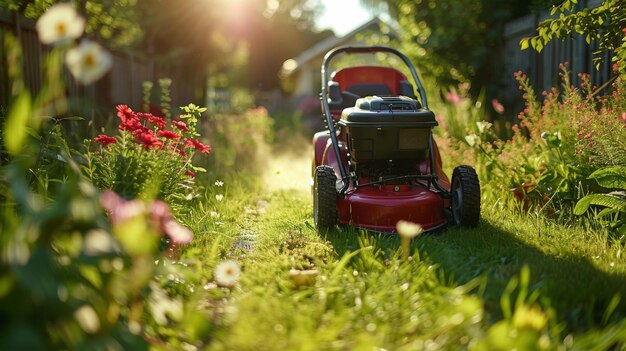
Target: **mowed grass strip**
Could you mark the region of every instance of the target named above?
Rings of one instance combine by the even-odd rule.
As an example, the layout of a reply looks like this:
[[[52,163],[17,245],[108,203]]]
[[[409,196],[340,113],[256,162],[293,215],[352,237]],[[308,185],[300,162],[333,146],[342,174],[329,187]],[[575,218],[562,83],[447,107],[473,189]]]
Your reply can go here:
[[[445,285],[436,267],[414,257],[408,261],[401,262],[395,246],[378,243],[389,241],[389,238],[356,233],[332,232],[326,236],[318,234],[310,224],[311,209],[307,193],[300,191],[281,191],[268,198],[270,204],[260,219],[255,249],[241,260],[243,271],[240,286],[231,297],[223,323],[216,332],[209,348],[217,350],[318,350],[322,349],[351,350],[370,349],[374,347],[397,350],[411,350],[432,347],[439,349],[464,349],[480,338],[483,316],[481,299],[466,292],[473,286],[455,288]],[[333,243],[349,238],[356,241],[356,246],[350,251],[338,252]],[[313,273],[312,278],[300,280],[293,276],[305,271]]]

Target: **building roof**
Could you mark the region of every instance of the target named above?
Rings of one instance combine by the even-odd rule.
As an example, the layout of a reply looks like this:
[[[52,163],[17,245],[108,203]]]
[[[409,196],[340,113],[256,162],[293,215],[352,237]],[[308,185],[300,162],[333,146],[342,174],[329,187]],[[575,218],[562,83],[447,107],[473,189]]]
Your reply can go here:
[[[387,23],[378,17],[375,17],[341,37],[331,36],[317,43],[297,56],[289,59],[284,62],[279,73],[280,77],[286,77],[298,71],[304,64],[321,56],[330,50],[347,42],[353,39],[356,35],[365,30],[377,27],[382,23],[387,24]]]

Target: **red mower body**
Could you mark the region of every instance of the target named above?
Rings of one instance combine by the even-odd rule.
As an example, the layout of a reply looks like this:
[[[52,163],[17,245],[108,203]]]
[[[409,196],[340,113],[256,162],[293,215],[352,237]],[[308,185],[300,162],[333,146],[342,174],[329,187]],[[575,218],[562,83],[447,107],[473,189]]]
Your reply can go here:
[[[434,114],[428,109],[424,90],[413,66],[405,56],[393,49],[385,47],[342,47],[330,51],[326,56],[322,68],[322,105],[328,129],[314,135],[313,179],[314,214],[316,225],[321,229],[331,229],[336,223],[383,232],[395,232],[397,221],[404,220],[419,224],[426,231],[442,227],[449,223],[473,226],[477,225],[480,208],[479,184],[475,173],[469,166],[456,167],[452,183],[442,170],[440,153],[432,137],[432,130],[437,124]],[[332,73],[329,81],[326,69],[331,58],[340,53],[370,53],[385,52],[397,55],[406,63],[418,88],[420,100],[416,96],[413,86],[404,74],[392,67],[366,66],[346,67]]]
[[[352,184],[348,189],[345,196],[337,199],[338,223],[383,232],[395,232],[396,224],[399,220],[405,220],[420,224],[424,230],[432,230],[443,226],[448,222],[444,212],[451,207],[450,199],[443,196],[433,187],[426,188],[422,186],[407,184],[379,184],[356,189]],[[337,159],[333,154],[329,132],[317,132],[312,140],[315,148],[313,170],[320,165],[328,165],[332,167],[339,180],[339,168]],[[435,165],[440,184],[446,189],[450,190],[450,181],[441,168],[441,160],[438,149],[435,149],[436,159]],[[422,174],[428,174],[430,170],[428,162],[424,161],[418,166]],[[345,158],[348,152],[343,141],[341,151]],[[371,179],[361,178],[359,183],[369,183]]]

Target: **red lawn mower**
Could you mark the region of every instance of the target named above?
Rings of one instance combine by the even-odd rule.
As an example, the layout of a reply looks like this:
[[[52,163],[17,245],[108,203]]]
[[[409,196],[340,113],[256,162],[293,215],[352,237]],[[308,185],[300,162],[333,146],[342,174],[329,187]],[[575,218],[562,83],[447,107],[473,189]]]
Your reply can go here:
[[[480,214],[480,187],[476,171],[471,166],[461,165],[454,169],[451,182],[442,170],[440,153],[432,137],[432,128],[438,125],[433,112],[428,109],[425,92],[416,70],[409,59],[402,53],[392,48],[380,46],[348,46],[335,48],[326,54],[321,69],[321,101],[327,130],[316,133],[313,139],[314,148],[313,177],[314,221],[319,230],[328,230],[339,224],[383,232],[395,232],[397,221],[404,220],[420,224],[425,231],[435,230],[450,224],[473,227],[478,225]],[[403,73],[393,67],[375,66],[352,66],[342,68],[328,75],[327,71],[331,60],[339,54],[370,54],[388,53],[399,57],[408,68],[419,93],[419,101],[412,85]]]

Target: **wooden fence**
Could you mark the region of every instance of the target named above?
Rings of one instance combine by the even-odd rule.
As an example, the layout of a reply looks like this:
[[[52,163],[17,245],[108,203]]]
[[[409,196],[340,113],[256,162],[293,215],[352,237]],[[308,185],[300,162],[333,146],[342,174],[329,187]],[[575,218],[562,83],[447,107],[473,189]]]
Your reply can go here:
[[[604,62],[597,70],[593,61],[593,53],[598,50],[598,45],[593,41],[590,46],[581,35],[563,41],[553,40],[539,54],[531,48],[523,51],[520,50],[520,40],[525,37],[530,37],[536,35],[536,28],[541,21],[550,17],[548,11],[537,15],[529,15],[509,23],[505,29],[505,69],[506,75],[502,84],[503,89],[502,96],[507,104],[512,107],[514,111],[521,111],[522,107],[521,94],[513,77],[513,73],[520,70],[529,76],[531,83],[539,94],[544,90],[548,91],[554,86],[560,84],[559,73],[559,63],[568,62],[572,75],[572,80],[575,84],[578,82],[577,73],[590,73],[592,84],[599,86],[608,81],[611,76],[610,54],[604,53]],[[581,0],[577,6],[594,8],[601,4],[601,0]]]
[[[206,80],[205,75],[185,72],[181,67],[157,62],[151,58],[142,58],[126,53],[111,51],[113,58],[112,70],[96,83],[86,86],[78,84],[66,73],[68,83],[67,96],[74,102],[71,106],[73,113],[80,113],[86,117],[93,117],[106,115],[112,113],[116,104],[125,104],[138,109],[142,103],[142,84],[145,80],[154,82],[153,98],[158,104],[158,79],[163,78],[172,78],[171,90],[172,106],[176,107],[190,103],[204,104]],[[0,110],[8,106],[10,96],[7,65],[2,38],[5,33],[10,33],[17,37],[22,46],[23,56],[23,68],[25,84],[34,94],[41,89],[42,81],[41,73],[42,59],[48,48],[39,42],[34,21],[26,19],[16,13],[0,10]]]

